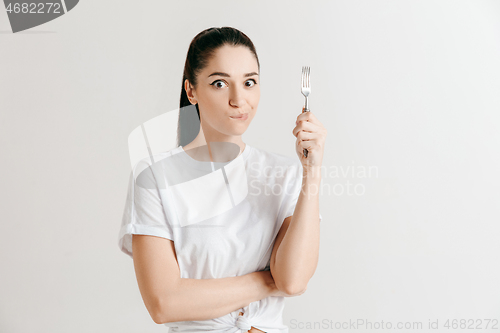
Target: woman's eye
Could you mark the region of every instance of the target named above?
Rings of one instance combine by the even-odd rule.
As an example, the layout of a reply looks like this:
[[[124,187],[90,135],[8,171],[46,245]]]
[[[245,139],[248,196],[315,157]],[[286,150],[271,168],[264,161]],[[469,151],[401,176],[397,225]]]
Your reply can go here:
[[[246,86],[250,87],[256,84],[256,81],[253,79],[251,79],[245,82],[252,82],[253,80],[253,84],[252,85],[248,85]]]
[[[210,84],[212,85],[219,89],[223,87],[223,85],[222,86],[218,84],[221,83],[222,85],[224,82],[220,80],[217,80],[212,83]]]
[[[214,86],[218,89],[219,89],[223,88],[226,83],[224,81],[220,80],[217,80],[213,82],[210,84]],[[253,79],[249,79],[251,80],[247,80],[245,83],[251,82],[254,84],[247,85],[245,86],[250,87],[251,87],[258,83]]]

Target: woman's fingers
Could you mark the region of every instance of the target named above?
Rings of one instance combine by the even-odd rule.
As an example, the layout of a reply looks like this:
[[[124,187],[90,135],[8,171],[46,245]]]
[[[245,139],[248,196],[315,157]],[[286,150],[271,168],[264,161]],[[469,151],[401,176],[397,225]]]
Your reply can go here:
[[[307,132],[316,133],[314,132],[319,132],[319,131],[321,128],[321,126],[309,121],[300,121],[292,131],[293,135],[297,137],[297,134],[302,131]]]
[[[310,122],[318,125],[322,125],[321,124],[314,114],[310,111],[308,112],[303,112],[297,116],[296,121],[297,125],[300,122]]]

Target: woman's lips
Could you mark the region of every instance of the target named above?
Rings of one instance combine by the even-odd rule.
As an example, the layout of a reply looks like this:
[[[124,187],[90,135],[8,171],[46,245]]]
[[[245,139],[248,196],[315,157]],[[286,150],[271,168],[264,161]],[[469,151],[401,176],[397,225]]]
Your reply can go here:
[[[246,120],[248,117],[248,113],[244,113],[246,114],[242,114],[237,116],[230,116],[230,118],[238,120]]]

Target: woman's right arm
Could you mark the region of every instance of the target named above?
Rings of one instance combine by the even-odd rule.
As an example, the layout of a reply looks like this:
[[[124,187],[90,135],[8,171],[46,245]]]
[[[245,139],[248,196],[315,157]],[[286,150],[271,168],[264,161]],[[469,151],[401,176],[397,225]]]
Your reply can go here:
[[[173,241],[165,238],[146,235],[134,235],[132,243],[133,261],[140,292],[146,307],[154,322],[160,324],[169,322],[213,319],[227,314],[245,306],[252,302],[271,296],[296,296],[294,295],[282,295],[275,285],[270,271],[263,271],[255,272],[241,276],[213,279],[197,279],[181,278]]]

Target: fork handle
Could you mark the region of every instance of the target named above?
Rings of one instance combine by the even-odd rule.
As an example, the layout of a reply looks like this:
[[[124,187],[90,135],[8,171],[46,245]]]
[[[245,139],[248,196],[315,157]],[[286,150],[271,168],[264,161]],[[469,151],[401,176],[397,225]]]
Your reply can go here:
[[[307,149],[303,149],[303,154],[307,159],[308,154],[308,150]],[[310,111],[307,106],[305,106],[302,112],[308,112]]]

